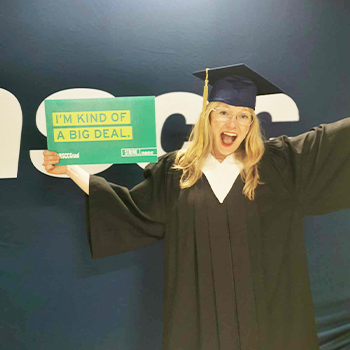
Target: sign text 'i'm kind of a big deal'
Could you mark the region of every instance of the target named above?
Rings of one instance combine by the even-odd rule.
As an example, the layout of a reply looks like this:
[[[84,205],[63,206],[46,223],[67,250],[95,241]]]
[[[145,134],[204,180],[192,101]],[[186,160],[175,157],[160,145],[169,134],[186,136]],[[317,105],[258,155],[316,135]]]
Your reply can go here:
[[[121,111],[116,110],[112,111],[93,111],[81,112],[59,113],[53,113],[52,116],[54,131],[54,142],[78,142],[99,141],[122,140],[120,139],[132,140],[132,126],[119,126],[121,125],[130,124],[130,110],[123,110]],[[59,128],[63,126],[69,128]]]
[[[58,152],[61,158],[60,164],[88,164],[121,163],[153,162],[157,160],[154,97],[132,97],[99,99],[51,100],[45,101],[45,109],[47,125],[48,149]]]

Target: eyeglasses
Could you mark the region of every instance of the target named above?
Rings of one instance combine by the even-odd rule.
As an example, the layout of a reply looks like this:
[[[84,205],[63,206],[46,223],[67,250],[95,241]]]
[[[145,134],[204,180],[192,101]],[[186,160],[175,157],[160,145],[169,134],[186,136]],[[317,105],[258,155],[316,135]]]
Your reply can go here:
[[[251,125],[253,121],[253,117],[247,112],[240,112],[236,114],[231,113],[227,108],[223,107],[219,107],[215,109],[213,109],[214,113],[214,117],[220,122],[225,122],[225,123],[229,121],[234,117],[236,118],[238,124],[242,126],[249,126]]]

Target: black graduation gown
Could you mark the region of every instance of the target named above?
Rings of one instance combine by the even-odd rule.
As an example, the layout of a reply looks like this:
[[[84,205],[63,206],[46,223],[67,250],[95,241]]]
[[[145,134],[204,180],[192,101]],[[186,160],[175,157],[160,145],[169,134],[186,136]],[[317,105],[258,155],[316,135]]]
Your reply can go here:
[[[179,188],[180,172],[172,169],[175,153],[162,156],[157,164],[150,164],[145,170],[145,180],[131,190],[106,182],[103,178],[92,176],[90,182],[90,194],[88,198],[91,248],[93,257],[98,258],[139,248],[163,238],[165,242],[165,276],[163,306],[163,350],[272,350],[319,349],[318,345],[302,227],[304,216],[325,213],[350,207],[350,117],[331,124],[324,124],[296,137],[283,136],[265,142],[265,153],[260,164],[261,180],[266,183],[257,187],[255,201],[249,201],[242,193],[243,183],[239,176],[223,203],[219,203],[204,175],[192,188],[183,190]]]

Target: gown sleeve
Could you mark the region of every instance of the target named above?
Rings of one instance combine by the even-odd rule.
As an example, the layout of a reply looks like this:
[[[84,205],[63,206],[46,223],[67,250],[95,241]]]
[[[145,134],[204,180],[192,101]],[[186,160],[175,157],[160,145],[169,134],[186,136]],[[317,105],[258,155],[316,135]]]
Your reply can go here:
[[[143,247],[163,238],[165,232],[166,210],[166,176],[169,169],[168,156],[164,156],[159,159],[158,163],[151,163],[146,167],[144,172],[145,180],[130,190],[124,187],[110,183],[101,177],[95,176],[90,176],[89,191],[89,196],[87,196],[87,216],[89,239],[92,257],[97,258],[120,253],[136,249]]]
[[[350,118],[346,118],[336,122],[327,124],[322,124],[303,134],[293,137],[282,136],[271,141],[272,150],[272,154],[276,154],[277,149],[283,150],[282,154],[284,159],[279,161],[279,166],[283,167],[287,184],[293,184],[292,187],[297,196],[303,212],[304,216],[325,214],[341,209],[350,208]]]

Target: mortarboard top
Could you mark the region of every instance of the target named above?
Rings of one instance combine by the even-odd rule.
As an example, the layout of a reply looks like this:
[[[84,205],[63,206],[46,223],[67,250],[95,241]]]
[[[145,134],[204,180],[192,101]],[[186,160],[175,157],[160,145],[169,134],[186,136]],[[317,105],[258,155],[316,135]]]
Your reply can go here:
[[[281,89],[244,64],[237,64],[218,68],[208,69],[208,75],[206,78],[206,70],[192,73],[197,77],[205,81],[207,78],[210,85],[214,85],[208,100],[211,101],[220,101],[232,105],[249,107],[255,109],[256,95],[263,95],[279,93],[284,93]],[[206,106],[206,93],[205,91],[204,96],[204,103]]]

